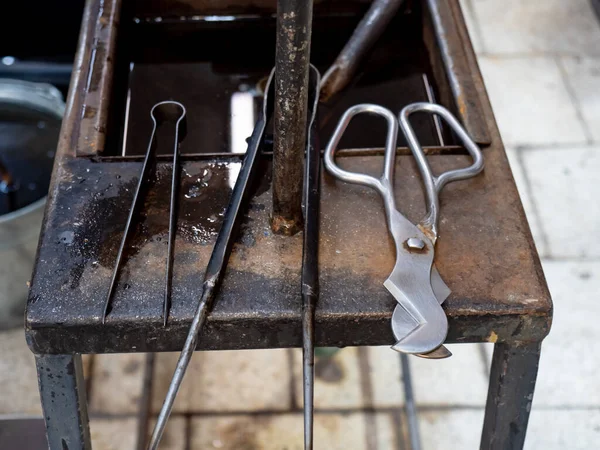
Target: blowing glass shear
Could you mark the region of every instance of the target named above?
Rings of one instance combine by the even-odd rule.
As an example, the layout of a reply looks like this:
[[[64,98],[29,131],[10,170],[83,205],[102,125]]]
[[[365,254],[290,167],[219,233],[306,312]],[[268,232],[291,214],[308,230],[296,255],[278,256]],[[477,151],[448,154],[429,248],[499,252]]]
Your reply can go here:
[[[399,352],[430,358],[443,358],[452,355],[443,345],[448,332],[448,322],[441,305],[451,292],[441,277],[434,264],[435,244],[438,236],[439,194],[445,185],[450,182],[470,178],[483,171],[483,157],[481,151],[454,116],[442,106],[430,103],[414,103],[402,108],[398,120],[389,109],[373,104],[359,104],[348,109],[341,118],[325,150],[324,163],[327,170],[334,176],[346,182],[371,187],[382,196],[386,213],[388,228],[394,240],[396,249],[396,261],[393,271],[383,284],[398,302],[392,317],[392,329],[397,342],[392,348]],[[335,163],[335,151],[342,136],[353,117],[364,113],[383,117],[388,123],[383,172],[380,178],[344,170]],[[433,174],[423,150],[408,119],[414,112],[424,112],[437,115],[444,119],[467,150],[473,161],[469,167],[446,171],[437,176]],[[411,222],[397,210],[393,190],[393,179],[398,130],[398,123],[416,160],[426,193],[426,215],[417,225]]]

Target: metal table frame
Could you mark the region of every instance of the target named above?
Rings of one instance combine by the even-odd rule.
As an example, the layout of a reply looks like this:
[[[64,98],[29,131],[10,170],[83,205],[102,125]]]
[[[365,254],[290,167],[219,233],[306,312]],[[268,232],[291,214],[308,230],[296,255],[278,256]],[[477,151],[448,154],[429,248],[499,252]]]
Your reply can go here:
[[[551,327],[552,304],[534,245],[502,145],[457,0],[448,1],[424,0],[430,12],[425,39],[434,57],[433,70],[445,82],[441,102],[453,105],[473,138],[485,145],[486,172],[482,177],[448,189],[448,203],[441,208],[457,225],[445,228],[438,247],[440,273],[457,282],[450,286],[455,294],[445,304],[450,324],[449,342],[495,342],[481,444],[481,449],[516,449],[523,448],[537,374],[541,343]],[[88,0],[86,8],[48,205],[28,307],[26,331],[29,346],[35,354],[40,390],[50,449],[91,449],[81,353],[180,350],[189,322],[191,309],[182,303],[178,311],[174,301],[173,326],[167,329],[157,326],[161,317],[148,309],[139,329],[126,331],[123,326],[131,317],[131,309],[102,328],[100,314],[95,315],[84,309],[65,322],[61,321],[72,298],[67,287],[63,292],[48,267],[57,265],[56,240],[61,227],[82,206],[67,201],[80,184],[75,175],[96,169],[123,173],[123,178],[131,180],[139,170],[139,166],[126,161],[105,163],[98,159],[106,140],[104,135],[109,109],[120,1]],[[394,304],[373,279],[384,273],[391,260],[375,258],[385,252],[388,244],[367,239],[367,256],[375,259],[371,273],[361,273],[360,261],[344,273],[326,245],[321,250],[323,297],[316,314],[316,345],[321,346],[378,345],[389,344],[394,340],[388,326]],[[252,314],[256,299],[244,299],[237,282],[245,277],[243,258],[235,259],[235,255],[245,251],[244,257],[256,262],[269,250],[269,239],[286,239],[283,252],[299,249],[300,238],[266,238],[266,250],[259,245],[238,247],[224,283],[224,290],[201,341],[202,349],[258,348],[300,346],[300,302],[293,284],[299,280],[297,262],[289,263],[288,271],[255,282],[275,290],[292,283],[292,288],[282,289],[280,303],[265,324]],[[382,232],[369,222],[358,224],[343,213],[354,205],[335,206],[340,198],[359,198],[366,215],[383,224],[378,207],[365,191],[348,195],[325,174],[323,180],[325,201],[329,204],[322,228],[333,239],[349,239],[339,230],[331,234],[331,222],[354,228],[376,237]],[[423,199],[413,195],[418,177],[397,193],[418,212]],[[432,150],[450,155],[431,158],[435,170],[436,164],[460,164],[465,157],[449,149]],[[269,205],[264,196],[254,200],[263,206],[252,210],[256,223],[263,224]],[[378,162],[365,155],[347,160],[363,167]],[[370,300],[368,307],[348,301],[360,293]],[[398,159],[401,166],[411,168],[410,157],[401,149]],[[222,339],[232,330],[231,323],[243,330],[226,341]],[[248,339],[244,333],[254,329],[266,338]],[[466,215],[476,218],[472,228],[459,218]],[[327,289],[328,283],[341,291],[335,299]],[[490,264],[468,277],[465,271]],[[471,194],[471,206],[457,200]],[[227,298],[241,305],[241,310],[232,309]],[[88,333],[92,338],[82,341],[82,333]]]

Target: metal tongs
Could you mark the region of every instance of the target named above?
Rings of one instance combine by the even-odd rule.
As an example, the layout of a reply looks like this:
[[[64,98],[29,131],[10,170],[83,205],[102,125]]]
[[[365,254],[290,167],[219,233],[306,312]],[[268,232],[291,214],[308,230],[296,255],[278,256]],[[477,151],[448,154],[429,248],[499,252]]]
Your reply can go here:
[[[248,147],[238,176],[232,192],[222,225],[213,248],[211,256],[204,276],[202,292],[185,342],[179,358],[166,396],[150,439],[149,449],[156,450],[161,439],[182,381],[194,351],[197,345],[200,333],[205,322],[219,288],[242,219],[250,198],[250,188],[258,170],[260,156],[260,152],[264,145],[266,128],[273,113],[273,86],[274,70],[272,70],[265,88],[262,107],[257,122],[248,143]]]
[[[170,308],[171,298],[172,270],[174,246],[176,230],[177,201],[180,170],[179,158],[180,154],[180,145],[187,133],[186,109],[181,103],[174,101],[163,101],[154,105],[150,113],[153,123],[153,127],[143,165],[118,252],[104,305],[102,318],[103,324],[110,311],[112,298],[116,289],[121,264],[127,243],[130,239],[135,229],[134,225],[137,217],[140,213],[151,177],[156,168],[157,160],[157,131],[160,126],[169,122],[175,124],[175,133],[173,146],[172,172],[170,197],[169,218],[168,243],[165,279],[165,288],[163,302],[163,325],[166,327]]]
[[[327,170],[334,176],[346,182],[368,186],[379,192],[383,199],[386,213],[388,228],[394,240],[396,249],[396,261],[393,271],[383,284],[398,302],[392,317],[392,329],[397,342],[392,348],[396,351],[428,358],[443,358],[452,355],[443,345],[448,331],[448,320],[441,305],[451,292],[442,279],[434,264],[435,244],[438,236],[439,194],[445,185],[450,182],[470,178],[483,171],[483,158],[480,150],[454,116],[442,106],[430,103],[415,103],[404,107],[399,116],[400,127],[416,160],[425,188],[427,208],[425,217],[417,224],[413,224],[397,210],[393,188],[393,180],[398,130],[398,122],[395,116],[389,109],[373,104],[361,104],[349,108],[342,117],[325,150],[324,163]],[[346,171],[335,163],[335,151],[343,134],[353,117],[363,113],[384,117],[388,124],[383,173],[379,179],[368,175]],[[437,115],[444,119],[463,144],[474,161],[469,167],[446,171],[437,176],[433,174],[422,148],[409,121],[410,115],[416,112],[425,112]]]

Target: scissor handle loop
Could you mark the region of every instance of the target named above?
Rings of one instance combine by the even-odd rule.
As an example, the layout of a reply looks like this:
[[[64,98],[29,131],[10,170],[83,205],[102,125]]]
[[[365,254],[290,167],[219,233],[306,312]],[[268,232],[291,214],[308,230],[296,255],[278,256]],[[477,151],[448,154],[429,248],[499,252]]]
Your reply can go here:
[[[451,182],[470,178],[480,173],[484,166],[482,153],[477,144],[473,141],[457,119],[443,106],[431,103],[420,102],[407,105],[402,109],[399,115],[400,127],[415,158],[426,190],[427,202],[427,213],[422,225],[431,231],[435,240],[437,236],[437,228],[439,212],[439,194],[445,185]],[[473,160],[472,164],[468,167],[446,171],[436,176],[433,173],[422,148],[410,123],[409,116],[416,112],[425,112],[438,115],[448,124],[467,150]]]
[[[376,190],[384,197],[391,197],[387,194],[391,192],[392,180],[393,175],[398,131],[398,124],[395,115],[388,109],[378,105],[372,104],[358,104],[348,109],[341,118],[334,132],[329,141],[324,154],[324,163],[327,170],[334,176],[346,182],[355,184],[368,186]],[[387,132],[383,175],[378,179],[369,175],[348,171],[340,167],[335,161],[335,152],[342,137],[352,118],[363,113],[380,116],[386,119],[388,125]]]

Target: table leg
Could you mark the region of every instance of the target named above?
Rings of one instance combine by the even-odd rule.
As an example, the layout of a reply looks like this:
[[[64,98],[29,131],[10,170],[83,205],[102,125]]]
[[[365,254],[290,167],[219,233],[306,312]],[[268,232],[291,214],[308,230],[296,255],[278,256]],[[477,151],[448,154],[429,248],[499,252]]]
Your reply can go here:
[[[518,450],[523,448],[536,380],[540,355],[541,343],[515,344],[500,343],[495,345],[492,362],[489,387],[480,450]]]
[[[40,394],[46,427],[46,431],[50,450],[91,450],[91,445],[87,409],[87,405],[81,355],[36,355],[36,361]]]

